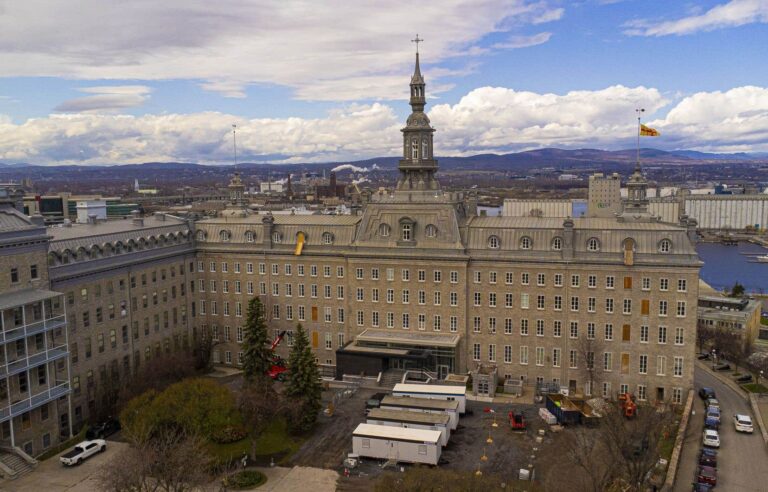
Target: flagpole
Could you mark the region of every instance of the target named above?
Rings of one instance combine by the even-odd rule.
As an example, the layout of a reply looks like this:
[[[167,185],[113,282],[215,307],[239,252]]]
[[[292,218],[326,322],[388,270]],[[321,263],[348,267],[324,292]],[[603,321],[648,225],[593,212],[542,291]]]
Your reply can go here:
[[[638,126],[637,127],[637,159],[636,168],[639,172],[640,166],[640,144],[641,122],[641,117],[642,113],[646,110],[643,108],[636,108]]]

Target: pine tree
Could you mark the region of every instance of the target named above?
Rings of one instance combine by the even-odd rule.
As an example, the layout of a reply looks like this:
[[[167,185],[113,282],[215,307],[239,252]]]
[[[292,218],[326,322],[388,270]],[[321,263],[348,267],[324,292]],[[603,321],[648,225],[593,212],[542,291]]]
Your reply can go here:
[[[271,366],[272,353],[268,344],[269,343],[265,319],[265,309],[258,297],[253,297],[249,302],[244,330],[243,348],[244,350],[243,363],[243,367],[246,380],[252,381],[257,377],[262,377],[267,374]]]
[[[317,364],[311,350],[308,336],[300,323],[297,328],[289,358],[289,374],[286,385],[285,394],[292,403],[294,414],[291,425],[293,430],[302,432],[308,430],[314,425],[322,405],[321,400],[322,388]]]

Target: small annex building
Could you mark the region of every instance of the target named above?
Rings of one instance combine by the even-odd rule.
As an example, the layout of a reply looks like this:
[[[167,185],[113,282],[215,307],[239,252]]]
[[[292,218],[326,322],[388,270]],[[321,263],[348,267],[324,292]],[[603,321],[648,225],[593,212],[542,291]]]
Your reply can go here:
[[[377,458],[396,462],[419,463],[433,465],[437,465],[441,454],[442,447],[440,443],[441,431],[398,427],[360,423],[353,432],[353,453],[363,457]]]
[[[387,395],[382,399],[379,408],[386,409],[426,413],[447,414],[449,418],[449,428],[453,430],[457,429],[459,420],[459,402],[455,400],[443,400],[414,397],[408,397]]]
[[[392,392],[393,396],[412,397],[452,401],[456,401],[459,403],[458,410],[461,415],[466,412],[466,392],[465,387],[452,385],[413,384],[401,383],[403,384],[396,384]]]
[[[440,442],[441,446],[446,446],[450,437],[450,417],[446,414],[413,412],[405,410],[394,410],[390,409],[374,408],[369,411],[366,423],[377,425],[440,431],[441,435]]]

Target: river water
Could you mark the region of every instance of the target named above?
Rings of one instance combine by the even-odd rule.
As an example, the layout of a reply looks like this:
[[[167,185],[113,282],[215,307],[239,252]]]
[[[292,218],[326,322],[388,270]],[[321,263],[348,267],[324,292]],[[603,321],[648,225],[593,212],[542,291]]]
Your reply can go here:
[[[717,290],[730,289],[737,281],[743,285],[748,292],[764,293],[768,291],[768,263],[751,263],[753,257],[742,254],[745,253],[768,254],[768,249],[748,242],[739,242],[737,246],[728,246],[718,243],[698,243],[696,248],[701,259],[704,263],[700,275],[703,280]]]

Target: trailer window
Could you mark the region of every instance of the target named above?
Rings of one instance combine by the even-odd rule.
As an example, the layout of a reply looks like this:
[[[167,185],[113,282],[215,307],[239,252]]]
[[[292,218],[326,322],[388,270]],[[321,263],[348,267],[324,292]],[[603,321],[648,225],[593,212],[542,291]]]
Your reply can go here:
[[[418,454],[421,455],[426,455],[427,453],[427,446],[425,445],[419,445],[418,448]]]
[[[362,448],[370,448],[370,439],[364,439],[366,438],[362,439]]]

